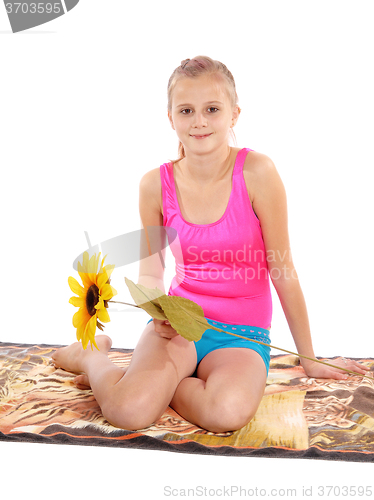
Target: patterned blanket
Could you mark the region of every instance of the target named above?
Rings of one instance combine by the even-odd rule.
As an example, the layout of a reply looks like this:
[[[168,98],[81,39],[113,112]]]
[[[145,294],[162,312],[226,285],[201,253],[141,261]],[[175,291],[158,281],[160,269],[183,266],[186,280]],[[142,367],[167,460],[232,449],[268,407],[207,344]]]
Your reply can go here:
[[[42,345],[10,344],[0,343],[0,440],[143,448],[191,453],[243,456],[287,457],[374,462],[374,382],[354,375],[343,381],[307,378],[296,357],[292,355],[272,356],[265,394],[253,420],[239,431],[213,434],[186,421],[169,407],[162,417],[152,426],[136,431],[125,430],[114,427],[104,419],[91,391],[78,389],[73,383],[74,375],[61,369],[55,369],[51,362],[51,355],[58,346]],[[131,359],[132,349],[112,349],[109,354],[112,361],[120,366],[127,366]],[[371,368],[370,374],[374,374],[374,359],[359,360]]]

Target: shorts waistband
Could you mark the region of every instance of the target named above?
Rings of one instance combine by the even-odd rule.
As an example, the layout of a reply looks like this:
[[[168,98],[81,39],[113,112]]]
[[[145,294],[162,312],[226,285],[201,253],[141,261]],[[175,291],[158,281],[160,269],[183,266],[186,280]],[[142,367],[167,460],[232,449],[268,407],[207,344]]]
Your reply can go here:
[[[264,328],[251,325],[245,325],[224,323],[219,321],[208,318],[205,318],[210,325],[215,326],[229,333],[233,333],[237,335],[246,335],[252,337],[257,340],[264,341],[267,343],[270,343],[270,329],[266,329]]]

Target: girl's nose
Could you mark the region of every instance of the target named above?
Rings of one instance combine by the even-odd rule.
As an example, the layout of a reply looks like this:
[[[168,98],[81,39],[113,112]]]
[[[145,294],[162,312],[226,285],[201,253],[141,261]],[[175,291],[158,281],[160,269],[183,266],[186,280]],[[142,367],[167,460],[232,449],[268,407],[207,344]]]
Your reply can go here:
[[[207,125],[207,120],[205,116],[201,113],[196,113],[195,116],[194,125],[196,128],[203,127]]]

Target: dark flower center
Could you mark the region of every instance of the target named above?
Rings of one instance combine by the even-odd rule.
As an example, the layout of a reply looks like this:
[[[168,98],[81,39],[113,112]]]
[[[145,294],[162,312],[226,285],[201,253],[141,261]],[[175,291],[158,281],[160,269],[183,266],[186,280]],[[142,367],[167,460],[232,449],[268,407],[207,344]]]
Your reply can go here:
[[[86,306],[87,310],[90,315],[91,316],[95,315],[97,311],[94,306],[99,302],[99,291],[98,287],[94,284],[92,284],[88,290],[87,292],[86,299]]]

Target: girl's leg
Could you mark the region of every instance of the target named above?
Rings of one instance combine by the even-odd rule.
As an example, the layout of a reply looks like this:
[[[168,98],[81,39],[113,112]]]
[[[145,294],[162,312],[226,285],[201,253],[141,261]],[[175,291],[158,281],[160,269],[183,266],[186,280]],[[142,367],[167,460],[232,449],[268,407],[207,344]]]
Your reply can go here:
[[[160,418],[168,406],[179,383],[183,378],[188,377],[195,371],[197,358],[194,344],[179,336],[170,340],[162,338],[153,328],[153,321],[146,326],[133,354],[131,362],[126,372],[121,368],[113,364],[107,356],[111,343],[110,339],[105,336],[97,336],[96,340],[100,350],[83,349],[79,342],[58,350],[53,356],[55,364],[69,371],[86,374],[94,395],[100,407],[105,418],[114,425],[121,428],[137,430],[147,427]]]
[[[203,358],[198,367],[197,374],[198,378],[188,377],[182,380],[179,384],[170,405],[176,411],[189,421],[212,432],[225,432],[240,429],[252,419],[256,412],[265,390],[267,374],[264,362],[258,353],[250,349],[244,348],[226,348],[214,350]]]

